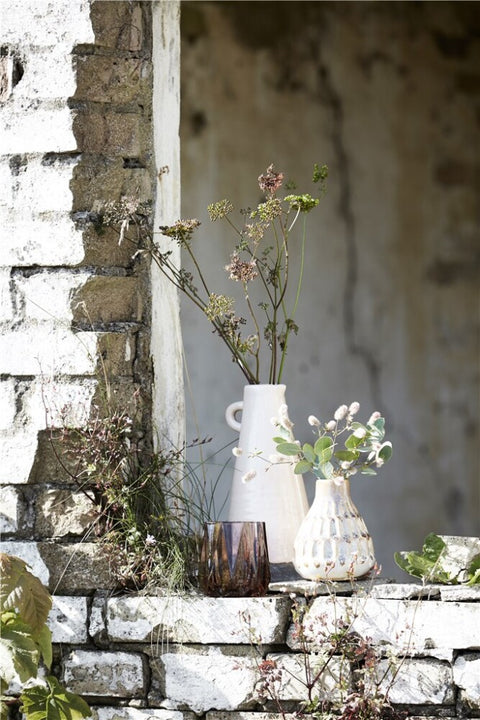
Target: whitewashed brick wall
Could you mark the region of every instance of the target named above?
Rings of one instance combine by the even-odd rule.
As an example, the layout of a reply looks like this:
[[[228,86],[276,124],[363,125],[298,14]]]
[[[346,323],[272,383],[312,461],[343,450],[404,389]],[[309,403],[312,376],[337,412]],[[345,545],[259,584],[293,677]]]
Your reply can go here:
[[[57,668],[70,689],[88,696],[97,720],[109,720],[114,716],[127,720],[141,720],[140,711],[155,717],[185,718],[206,713],[209,720],[265,720],[265,715],[274,717],[278,709],[259,698],[259,663],[264,659],[275,661],[280,674],[275,691],[286,709],[293,712],[305,698],[305,663],[294,634],[290,613],[294,596],[276,591],[276,585],[265,598],[215,599],[197,595],[177,597],[133,596],[114,597],[98,594],[94,598],[55,596],[49,622],[55,643]],[[354,627],[362,637],[373,637],[377,649],[383,656],[376,672],[384,692],[392,680],[389,657],[393,648],[397,673],[389,692],[390,701],[413,716],[476,717],[480,711],[480,635],[480,593],[478,588],[461,588],[452,601],[451,587],[385,584],[380,579],[369,593],[361,583],[354,591],[345,584],[337,585],[337,597],[322,586],[317,586],[318,597],[308,597],[304,629],[335,627],[349,605],[348,616],[359,615]],[[344,686],[353,686],[354,676],[346,661],[338,657],[331,662],[318,687],[324,700],[340,697],[340,676]],[[311,668],[323,662],[314,643],[309,648]],[[389,625],[388,638],[375,635],[379,624]],[[404,643],[405,633],[410,634],[411,643]],[[406,626],[406,609],[412,622]],[[427,616],[429,632],[425,635]]]

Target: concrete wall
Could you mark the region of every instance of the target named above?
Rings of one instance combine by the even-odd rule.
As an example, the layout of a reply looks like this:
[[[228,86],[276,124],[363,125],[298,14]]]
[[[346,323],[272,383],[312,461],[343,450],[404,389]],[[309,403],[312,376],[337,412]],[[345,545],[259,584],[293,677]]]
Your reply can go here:
[[[233,238],[225,227],[210,224],[205,208],[211,202],[228,196],[239,209],[259,202],[256,178],[272,161],[302,188],[315,161],[329,164],[329,191],[310,226],[305,289],[297,317],[301,331],[290,348],[285,377],[290,414],[300,434],[309,437],[305,419],[311,413],[327,419],[340,403],[358,400],[367,416],[376,408],[385,415],[395,457],[378,478],[353,478],[352,493],[373,537],[378,558],[387,574],[394,574],[393,551],[418,546],[429,531],[476,535],[479,531],[479,214],[479,109],[480,11],[477,3],[187,2],[182,4],[182,217],[198,217],[203,223],[197,238],[211,277],[223,277],[222,292],[230,290],[223,267],[228,261]],[[243,379],[195,308],[183,305],[182,324],[198,430],[189,409],[189,435],[214,434],[216,448],[236,439],[223,422],[224,407],[242,396]],[[220,468],[212,466],[213,479]]]

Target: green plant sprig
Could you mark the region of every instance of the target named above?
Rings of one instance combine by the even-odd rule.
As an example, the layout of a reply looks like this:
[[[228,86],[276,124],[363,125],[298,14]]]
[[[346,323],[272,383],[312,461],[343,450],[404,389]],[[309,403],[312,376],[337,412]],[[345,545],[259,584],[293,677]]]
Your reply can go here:
[[[389,460],[392,454],[392,442],[384,440],[385,434],[385,419],[377,412],[373,413],[366,424],[354,420],[360,406],[358,402],[354,402],[349,405],[342,405],[335,411],[333,419],[323,423],[314,415],[308,416],[308,422],[316,436],[315,442],[302,444],[296,440],[293,431],[293,425],[288,416],[288,408],[284,404],[279,411],[279,417],[272,420],[278,434],[273,438],[278,455],[271,458],[271,462],[286,462],[285,457],[294,463],[294,473],[299,474],[312,472],[318,479],[347,478],[357,473],[372,475]],[[343,447],[339,447],[339,438],[346,435]]]

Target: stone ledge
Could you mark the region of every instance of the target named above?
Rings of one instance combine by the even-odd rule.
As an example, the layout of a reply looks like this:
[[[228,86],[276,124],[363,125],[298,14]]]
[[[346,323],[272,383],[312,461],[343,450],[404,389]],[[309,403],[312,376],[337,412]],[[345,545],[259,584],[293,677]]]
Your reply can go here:
[[[106,599],[106,626],[108,639],[115,642],[143,642],[151,640],[174,642],[232,644],[267,644],[283,642],[290,617],[290,599],[285,597],[243,598],[211,598],[198,595],[168,597],[123,597]]]
[[[410,655],[421,655],[426,650],[433,655],[434,650],[438,648],[442,652],[446,649],[455,650],[480,648],[480,604],[472,602],[415,601],[353,597],[317,597],[312,602],[305,615],[303,622],[308,641],[315,647],[315,626],[323,632],[333,631],[340,618],[352,624],[352,629],[365,637],[369,636],[374,644],[388,645],[403,653]],[[292,649],[296,649],[300,646],[290,630],[287,642]]]

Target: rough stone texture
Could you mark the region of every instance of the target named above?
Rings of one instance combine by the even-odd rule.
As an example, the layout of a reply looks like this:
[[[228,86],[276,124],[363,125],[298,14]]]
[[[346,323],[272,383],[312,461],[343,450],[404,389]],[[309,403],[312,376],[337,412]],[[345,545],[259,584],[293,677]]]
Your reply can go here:
[[[177,711],[162,709],[145,709],[130,707],[91,707],[93,720],[186,720],[193,720],[194,716],[188,713],[184,713]]]
[[[18,491],[16,488],[9,486],[0,487],[0,535],[8,533],[14,533],[18,528],[19,506],[19,496]]]
[[[37,542],[5,541],[0,544],[1,551],[21,558],[29,565],[32,571],[52,593],[69,593],[77,595],[91,591],[92,587],[110,589],[115,588],[115,582],[109,571],[109,562],[101,552],[97,544],[88,542],[81,542],[65,544],[58,544],[51,542]]]
[[[87,627],[88,608],[86,597],[53,596],[52,601],[52,608],[49,615],[48,621],[48,625],[52,633],[52,642],[73,645],[80,645],[86,643],[88,638]]]
[[[255,705],[256,700],[255,685],[258,678],[256,658],[242,655],[225,655],[220,648],[214,647],[200,653],[183,651],[173,652],[166,651],[159,656],[153,667],[154,676],[158,678],[161,693],[166,699],[164,705],[176,709],[188,708],[197,713],[202,713],[212,709],[225,710],[246,709]]]
[[[221,598],[168,596],[156,598],[146,597],[131,597],[111,598],[107,600],[107,629],[109,640],[116,642],[142,641],[165,642],[183,642],[209,644],[214,643],[220,644],[277,643],[282,641],[289,618],[290,608],[290,599],[281,597],[253,598],[248,602],[248,612],[243,598]]]
[[[452,669],[450,664],[436,660],[399,659],[392,665],[386,660],[380,662],[378,666],[377,677],[382,678],[382,682],[380,686],[380,692],[389,692],[389,698],[392,703],[415,705],[435,705],[452,706],[455,700]],[[392,673],[396,674],[392,685]]]
[[[399,651],[415,655],[422,654],[425,650],[442,649],[464,649],[480,647],[480,606],[475,602],[453,603],[445,603],[434,601],[420,601],[381,600],[366,598],[315,598],[303,619],[307,640],[315,645],[315,634],[335,627],[341,617],[352,625],[353,629],[365,637],[370,637],[374,643],[388,643]],[[289,644],[294,648],[298,646],[298,641],[290,634]]]
[[[460,700],[468,709],[477,711],[480,710],[480,655],[478,654],[470,654],[460,655],[456,660],[453,667],[453,675],[455,683],[460,689]]]
[[[93,503],[81,492],[73,492],[69,490],[47,489],[36,497],[37,510],[35,515],[36,519],[34,531],[37,537],[48,538],[57,538],[72,535],[84,535],[88,529],[91,529],[93,523],[97,516]]]
[[[280,679],[275,683],[275,695],[282,701],[289,701],[304,702],[308,701],[308,696],[306,684],[308,679],[319,673],[320,678],[315,687],[315,697],[327,701],[337,701],[349,694],[352,688],[352,676],[349,664],[337,657],[332,658],[327,664],[322,656],[308,655],[308,660],[301,655],[269,654],[266,659],[273,661],[280,675]],[[309,670],[307,675],[307,661]]]
[[[70,691],[89,696],[104,696],[120,698],[135,698],[143,696],[145,683],[144,663],[141,654],[118,652],[98,652],[82,650],[77,650],[70,653],[63,663],[63,677]]]
[[[141,391],[141,429],[148,438],[150,425],[149,269],[144,261],[131,259],[135,248],[125,243],[119,248],[118,237],[112,230],[98,235],[95,224],[104,204],[130,194],[149,202],[155,192],[155,162],[152,151],[152,12],[162,3],[62,1],[47,5],[15,0],[2,5],[1,44],[0,143],[0,247],[0,440],[2,444],[0,483],[8,486],[33,483],[47,486],[43,492],[20,491],[4,490],[3,532],[15,533],[17,539],[67,538],[81,534],[89,524],[89,510],[77,494],[67,499],[71,486],[56,468],[43,443],[47,428],[86,423],[98,381],[101,354],[102,383],[112,379],[113,397],[123,404]],[[64,552],[42,546],[42,550],[57,567],[52,568],[52,587],[63,588]],[[96,588],[96,582],[72,560],[70,568],[76,592]],[[163,40],[178,33],[178,18],[164,25]]]

